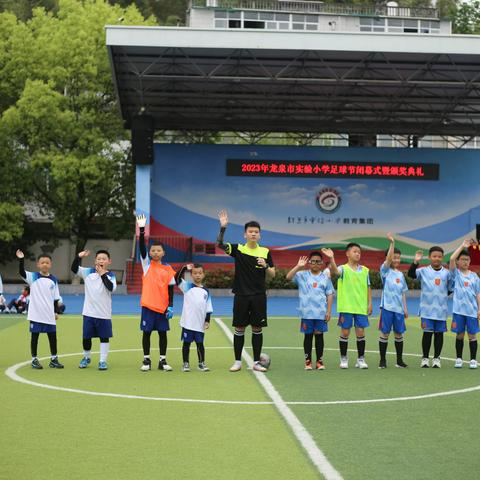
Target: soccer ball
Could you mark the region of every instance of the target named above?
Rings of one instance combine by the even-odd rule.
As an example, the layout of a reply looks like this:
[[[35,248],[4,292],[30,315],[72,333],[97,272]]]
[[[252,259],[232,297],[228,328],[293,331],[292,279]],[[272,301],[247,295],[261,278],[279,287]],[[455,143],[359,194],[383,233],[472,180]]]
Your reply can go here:
[[[271,361],[270,357],[269,355],[265,353],[261,353],[259,363],[264,367],[268,369],[270,367]]]

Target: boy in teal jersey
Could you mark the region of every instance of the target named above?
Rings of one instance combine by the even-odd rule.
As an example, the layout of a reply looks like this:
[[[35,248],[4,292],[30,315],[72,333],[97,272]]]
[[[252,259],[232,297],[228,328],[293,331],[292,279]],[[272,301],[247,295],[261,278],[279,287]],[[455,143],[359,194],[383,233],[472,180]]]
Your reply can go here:
[[[365,348],[365,328],[369,326],[368,315],[372,314],[372,307],[370,281],[368,268],[360,265],[361,247],[356,243],[351,242],[346,247],[347,264],[337,267],[332,250],[325,248],[321,250],[330,260],[329,268],[332,275],[338,276],[337,289],[337,310],[339,314],[338,324],[341,328],[339,344],[341,357],[340,368],[344,369],[348,368],[348,359],[347,355],[348,345],[348,340],[352,326],[355,326],[357,341],[358,358],[355,367],[362,369],[369,368],[364,358]]]

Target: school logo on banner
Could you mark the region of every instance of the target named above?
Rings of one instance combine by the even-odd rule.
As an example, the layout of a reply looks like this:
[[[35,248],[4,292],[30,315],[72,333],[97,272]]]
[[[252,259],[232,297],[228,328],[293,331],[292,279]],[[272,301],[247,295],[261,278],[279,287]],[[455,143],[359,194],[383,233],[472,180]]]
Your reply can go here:
[[[318,192],[316,196],[316,205],[322,212],[327,214],[331,214],[335,212],[340,208],[342,201],[340,193],[337,189],[331,188],[324,188]]]

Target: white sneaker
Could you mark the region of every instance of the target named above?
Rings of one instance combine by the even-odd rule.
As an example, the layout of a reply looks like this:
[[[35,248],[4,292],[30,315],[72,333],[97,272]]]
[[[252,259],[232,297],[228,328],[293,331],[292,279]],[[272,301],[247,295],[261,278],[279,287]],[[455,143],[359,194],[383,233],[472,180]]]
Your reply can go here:
[[[368,366],[363,357],[359,357],[361,358],[358,358],[355,364],[355,368],[364,369],[368,369]]]
[[[478,365],[477,360],[473,359],[471,360],[470,361],[469,368],[472,369],[477,369],[478,367]]]
[[[230,367],[229,371],[232,372],[237,372],[241,370],[242,366],[242,365],[241,361],[235,361],[233,365]]]
[[[253,365],[253,370],[255,371],[262,372],[266,372],[267,370],[267,368],[266,368],[259,363],[261,362],[255,362]]]
[[[167,362],[165,358],[161,358],[159,361],[158,368],[159,370],[168,371],[172,371],[173,369]]]
[[[457,358],[454,365],[454,368],[462,368],[463,366],[463,362],[462,358]]]
[[[432,363],[432,368],[441,368],[441,363],[440,358],[433,358]]]
[[[182,371],[185,372],[190,372],[190,366],[188,362],[184,362],[182,367]]]
[[[430,363],[429,358],[422,358],[421,363],[421,368],[428,368],[430,367]]]
[[[199,362],[198,366],[198,370],[205,372],[209,372],[210,370],[208,366],[203,362]]]
[[[348,369],[348,357],[341,357],[340,360],[340,368],[343,369]]]

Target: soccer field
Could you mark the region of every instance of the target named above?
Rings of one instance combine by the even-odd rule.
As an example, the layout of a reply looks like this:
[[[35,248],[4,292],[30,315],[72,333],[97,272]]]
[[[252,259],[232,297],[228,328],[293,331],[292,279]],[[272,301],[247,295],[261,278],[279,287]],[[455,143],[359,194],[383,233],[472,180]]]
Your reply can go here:
[[[420,331],[418,318],[408,319],[405,348],[408,370],[395,369],[393,355],[389,355],[389,369],[378,370],[376,318],[367,332],[367,371],[353,368],[355,352],[350,352],[350,370],[338,369],[338,332],[334,324],[326,337],[325,371],[304,372],[302,339],[296,318],[270,318],[265,334],[265,348],[273,360],[268,374],[254,374],[246,368],[235,374],[228,372],[233,356],[230,342],[219,323],[213,322],[206,336],[207,362],[212,372],[181,372],[181,348],[176,318],[171,324],[168,359],[175,371],[168,373],[155,370],[145,373],[139,371],[142,357],[138,317],[115,316],[108,371],[100,372],[95,367],[99,355],[94,355],[92,366],[85,370],[78,369],[81,352],[81,316],[61,316],[58,325],[59,351],[65,370],[50,370],[44,360],[44,371],[32,370],[28,364],[17,366],[29,359],[29,333],[25,317],[0,316],[1,367],[5,373],[0,379],[0,396],[3,415],[0,448],[2,455],[1,479],[102,478],[129,479],[135,478],[256,479],[323,478],[292,429],[300,425],[314,439],[317,451],[326,456],[315,461],[334,468],[344,479],[408,479],[477,479],[480,463],[477,452],[480,390],[480,371],[453,368],[454,336],[446,334],[441,370],[419,368]],[[45,335],[40,335],[39,356],[48,357],[48,343]],[[274,394],[269,396],[258,380],[258,376],[267,378]],[[291,413],[288,423],[276,407]],[[191,364],[196,357],[192,347]],[[395,351],[391,340],[388,351]],[[151,357],[158,361],[157,350]]]

